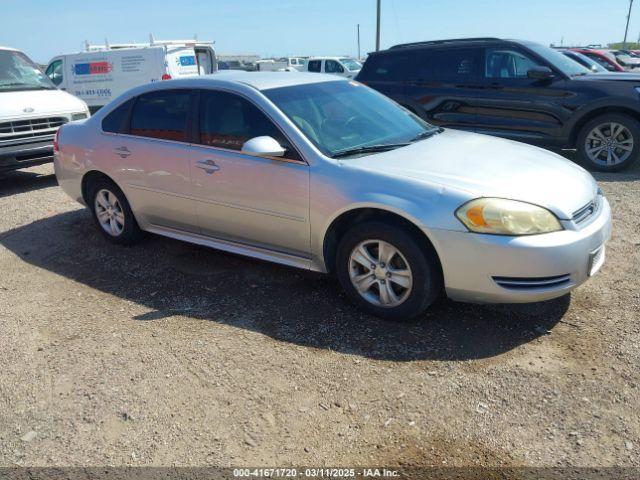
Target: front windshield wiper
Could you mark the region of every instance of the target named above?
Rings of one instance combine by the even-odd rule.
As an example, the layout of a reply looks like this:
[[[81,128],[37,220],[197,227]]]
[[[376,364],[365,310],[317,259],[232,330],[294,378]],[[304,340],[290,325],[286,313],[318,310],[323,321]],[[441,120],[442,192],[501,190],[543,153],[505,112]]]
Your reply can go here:
[[[409,143],[397,143],[393,144],[381,144],[365,146],[358,147],[346,149],[335,153],[330,158],[340,158],[349,156],[353,155],[371,153],[383,152],[403,147],[409,145]]]
[[[0,88],[7,88],[26,87],[29,89],[44,89],[48,90],[55,89],[54,87],[51,87],[43,85],[36,85],[24,83],[16,82],[11,82],[13,83],[8,83],[0,84]]]
[[[411,139],[410,142],[412,143],[429,138],[436,134],[440,133],[444,131],[444,129],[440,127],[439,127],[437,128],[436,128],[424,131],[419,134]]]

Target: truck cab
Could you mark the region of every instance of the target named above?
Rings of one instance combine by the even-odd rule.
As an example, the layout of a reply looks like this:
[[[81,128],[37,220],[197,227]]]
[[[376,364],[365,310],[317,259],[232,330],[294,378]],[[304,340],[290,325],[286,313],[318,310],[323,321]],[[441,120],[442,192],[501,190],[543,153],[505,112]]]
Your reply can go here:
[[[353,58],[347,57],[312,57],[307,60],[306,65],[306,72],[325,73],[339,75],[348,78],[354,78],[361,71],[362,65],[358,61]]]
[[[57,90],[55,86],[22,51],[0,46],[0,172],[20,169],[53,161],[53,147],[54,135],[60,126],[71,121],[89,118],[89,111],[85,102],[65,92]]]

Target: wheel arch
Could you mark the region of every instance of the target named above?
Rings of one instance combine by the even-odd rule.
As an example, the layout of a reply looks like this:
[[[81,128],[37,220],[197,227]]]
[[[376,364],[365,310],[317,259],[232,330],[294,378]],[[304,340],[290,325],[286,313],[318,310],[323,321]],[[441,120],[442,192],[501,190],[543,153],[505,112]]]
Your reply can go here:
[[[91,206],[91,202],[88,197],[89,193],[89,185],[94,181],[101,178],[105,179],[111,182],[115,185],[122,191],[122,189],[114,179],[102,171],[93,169],[88,171],[83,174],[81,182],[81,192],[82,198],[87,206]]]
[[[599,116],[606,114],[624,114],[629,116],[639,122],[640,122],[640,112],[630,107],[619,105],[612,105],[608,106],[603,106],[592,109],[581,116],[572,126],[569,138],[572,145],[577,147],[576,143],[581,129],[590,121]]]
[[[377,206],[357,206],[341,212],[332,219],[324,233],[322,250],[324,267],[328,273],[334,273],[337,249],[340,240],[351,227],[360,223],[376,220],[404,228],[414,237],[423,248],[433,250],[437,259],[441,275],[442,267],[438,250],[426,232],[420,228],[415,220],[401,213]]]

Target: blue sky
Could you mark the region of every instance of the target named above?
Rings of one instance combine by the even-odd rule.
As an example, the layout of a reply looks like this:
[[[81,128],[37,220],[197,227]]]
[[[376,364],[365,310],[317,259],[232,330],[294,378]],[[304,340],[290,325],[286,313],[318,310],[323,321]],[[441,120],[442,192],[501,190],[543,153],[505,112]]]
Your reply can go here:
[[[82,50],[85,40],[101,44],[106,36],[113,43],[146,41],[150,32],[158,39],[192,38],[195,33],[201,40],[214,40],[219,53],[254,53],[264,56],[276,55],[357,54],[356,24],[361,24],[361,43],[363,52],[374,50],[375,41],[375,0],[184,0],[168,2],[155,0],[1,0],[0,31],[0,44],[21,49],[38,62],[45,63],[54,55]],[[565,44],[605,43],[622,40],[629,1],[625,0],[382,0],[382,46],[387,47],[396,43],[420,40],[474,36],[492,36],[529,39],[547,44],[564,39]],[[636,41],[640,31],[640,2],[635,2],[628,37]]]

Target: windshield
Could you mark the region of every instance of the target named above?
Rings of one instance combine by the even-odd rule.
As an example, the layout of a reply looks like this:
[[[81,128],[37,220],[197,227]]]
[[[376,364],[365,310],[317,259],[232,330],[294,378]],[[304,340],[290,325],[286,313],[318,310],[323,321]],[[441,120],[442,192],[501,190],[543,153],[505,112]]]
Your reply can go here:
[[[590,58],[578,52],[570,52],[571,54],[580,59],[583,65],[588,66],[592,71],[597,72],[607,72],[607,70],[599,64]],[[568,57],[571,58],[571,56]]]
[[[567,76],[574,76],[592,73],[589,69],[572,60],[556,50],[539,44],[531,43],[526,43],[526,46],[544,59]]]
[[[401,107],[386,97],[365,86],[353,81],[333,81],[265,90],[263,93],[326,155],[331,157],[342,152],[358,148],[384,145],[398,147],[415,140],[423,134],[437,129]]]
[[[353,59],[349,58],[341,58],[340,61],[349,71],[357,71],[362,69],[362,65],[360,63]]]
[[[0,50],[0,91],[13,91],[39,89],[56,89],[50,81],[28,57],[20,52],[4,50]]]

